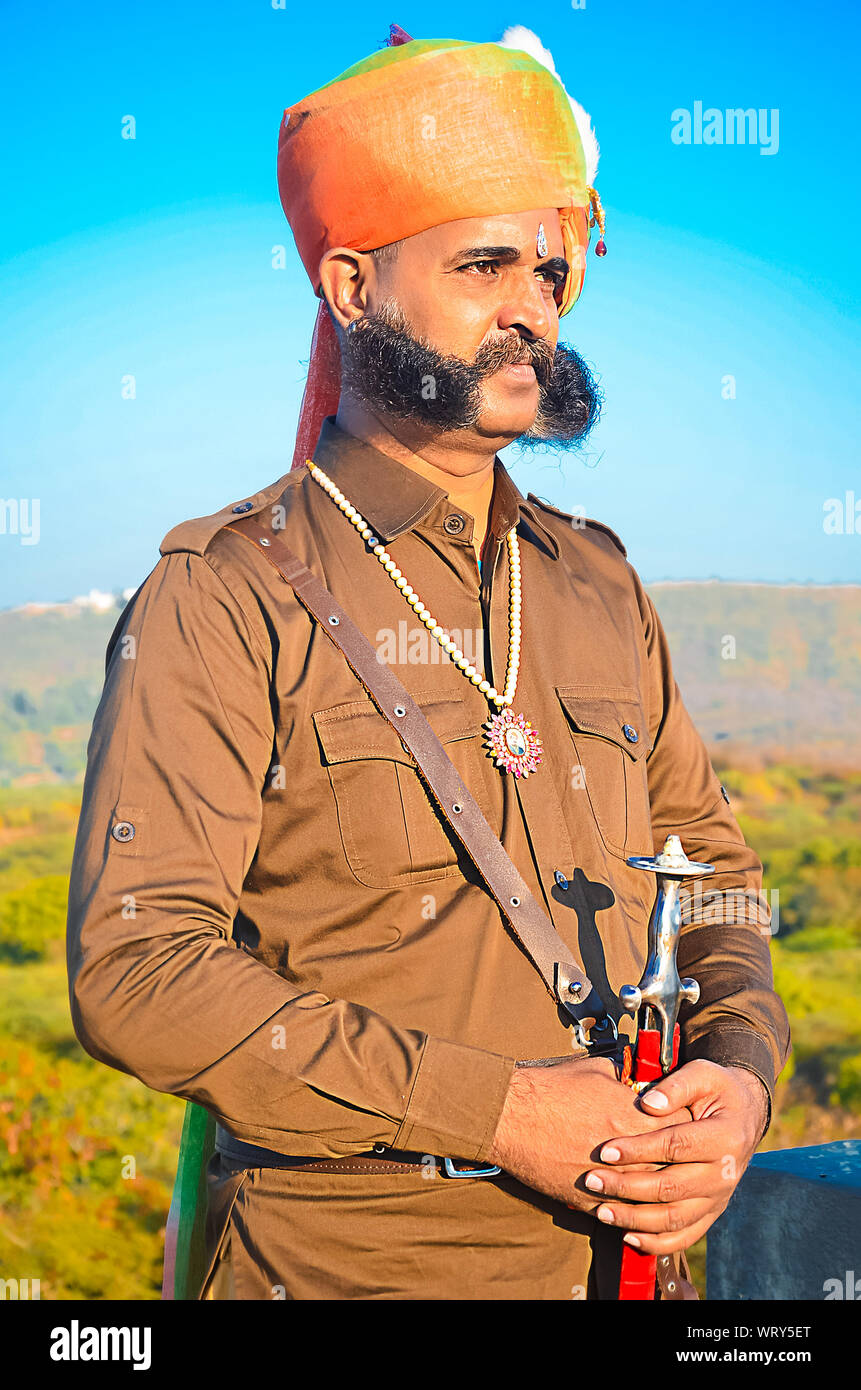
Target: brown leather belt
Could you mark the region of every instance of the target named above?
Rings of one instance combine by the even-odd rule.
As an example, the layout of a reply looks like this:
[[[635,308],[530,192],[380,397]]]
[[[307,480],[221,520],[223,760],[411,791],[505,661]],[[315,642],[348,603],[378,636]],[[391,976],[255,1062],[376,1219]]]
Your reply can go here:
[[[380,1145],[377,1153],[348,1155],[333,1159],[316,1159],[304,1156],[288,1156],[272,1150],[238,1140],[217,1123],[216,1130],[216,1150],[229,1161],[240,1163],[245,1167],[267,1167],[290,1168],[332,1173],[359,1172],[382,1174],[395,1173],[416,1173],[429,1168],[432,1162],[435,1173],[446,1173],[450,1177],[472,1177],[472,1170],[453,1171],[451,1161],[413,1151],[393,1150]],[[663,1298],[670,1301],[698,1299],[697,1289],[690,1283],[690,1274],[684,1254],[659,1256],[657,1263],[657,1281]]]
[[[372,1153],[347,1155],[331,1158],[315,1158],[311,1156],[289,1156],[276,1151],[239,1140],[217,1124],[216,1131],[216,1150],[228,1160],[250,1168],[267,1167],[308,1170],[328,1173],[357,1172],[382,1174],[397,1173],[413,1173],[430,1170],[442,1173],[448,1171],[445,1158],[413,1151],[395,1150],[379,1144]],[[469,1163],[457,1164],[464,1177],[485,1173],[485,1168],[471,1169]]]

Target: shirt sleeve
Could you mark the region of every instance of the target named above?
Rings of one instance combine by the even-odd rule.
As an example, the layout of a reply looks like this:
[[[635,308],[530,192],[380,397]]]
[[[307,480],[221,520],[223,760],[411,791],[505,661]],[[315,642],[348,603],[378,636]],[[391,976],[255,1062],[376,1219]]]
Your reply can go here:
[[[668,834],[678,834],[689,858],[714,864],[714,874],[681,883],[682,925],[678,949],[679,972],[697,979],[701,994],[697,1005],[682,1005],[680,1020],[682,1061],[704,1058],[726,1066],[740,1066],[757,1074],[768,1094],[770,1124],[775,1082],[790,1053],[790,1035],[786,1011],[774,989],[770,950],[770,909],[762,891],[762,863],[745,841],[701,739],[684,704],[674,676],[666,634],[653,604],[633,570],[649,659],[650,733],[654,742],[647,764],[652,828],[657,852]]]
[[[515,1059],[397,1026],[369,1008],[296,987],[233,943],[232,931],[244,880],[258,847],[263,789],[272,758],[271,653],[220,575],[198,553],[172,552],[162,557],[121,617],[108,648],[105,683],[92,731],[70,882],[67,947],[71,1011],[76,1035],[89,1054],[159,1090],[202,1103],[237,1137],[293,1154],[331,1156],[366,1151],[375,1143],[486,1162]]]

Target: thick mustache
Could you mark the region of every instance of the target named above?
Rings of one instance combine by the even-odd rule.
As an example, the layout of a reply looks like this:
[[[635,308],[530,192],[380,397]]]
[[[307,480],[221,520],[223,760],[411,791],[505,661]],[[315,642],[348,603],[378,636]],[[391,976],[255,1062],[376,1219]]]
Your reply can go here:
[[[482,376],[491,375],[507,365],[531,365],[540,384],[545,384],[552,369],[555,351],[541,339],[534,343],[518,342],[509,338],[499,342],[487,344],[477,352],[474,364]]]

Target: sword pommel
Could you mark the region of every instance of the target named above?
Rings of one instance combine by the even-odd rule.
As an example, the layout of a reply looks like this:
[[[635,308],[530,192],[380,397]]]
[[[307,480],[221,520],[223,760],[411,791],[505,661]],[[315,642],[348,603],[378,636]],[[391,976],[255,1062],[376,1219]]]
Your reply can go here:
[[[690,860],[685,854],[679,836],[669,835],[659,856],[631,856],[626,861],[630,866],[657,874],[659,878],[657,897],[649,925],[649,951],[647,963],[639,987],[625,986],[619,990],[619,1000],[626,1011],[639,1014],[639,1027],[659,1029],[661,1038],[660,1057],[663,1073],[667,1074],[673,1067],[673,1037],[681,1001],[696,1003],[700,993],[699,984],[691,978],[680,979],[677,966],[677,947],[681,924],[679,886],[682,880],[704,876],[715,871],[713,865]]]

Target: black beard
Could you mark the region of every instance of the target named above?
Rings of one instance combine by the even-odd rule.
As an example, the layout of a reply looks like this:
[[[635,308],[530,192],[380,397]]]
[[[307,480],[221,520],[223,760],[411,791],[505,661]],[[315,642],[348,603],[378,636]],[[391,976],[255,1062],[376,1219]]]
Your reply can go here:
[[[341,335],[342,381],[361,401],[392,417],[420,422],[442,432],[469,428],[478,421],[482,408],[481,381],[507,364],[527,363],[533,366],[539,386],[539,401],[533,426],[517,439],[521,446],[534,447],[550,444],[572,449],[583,442],[599,418],[602,397],[586,363],[574,349],[558,343],[554,351],[542,338],[532,342],[510,335],[498,342],[481,345],[472,364],[454,355],[442,355],[422,338],[415,338],[399,305],[387,300],[377,313],[355,321],[351,331]]]

